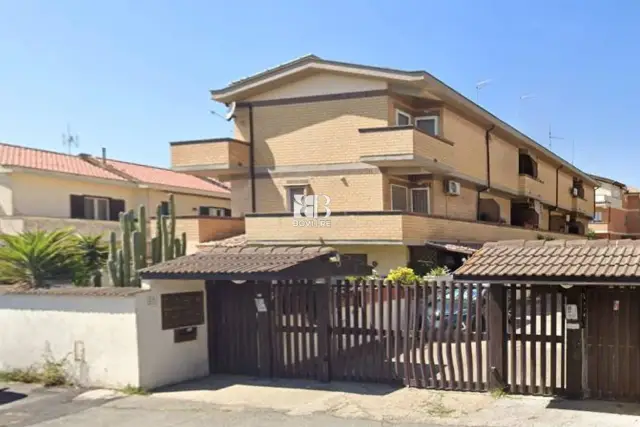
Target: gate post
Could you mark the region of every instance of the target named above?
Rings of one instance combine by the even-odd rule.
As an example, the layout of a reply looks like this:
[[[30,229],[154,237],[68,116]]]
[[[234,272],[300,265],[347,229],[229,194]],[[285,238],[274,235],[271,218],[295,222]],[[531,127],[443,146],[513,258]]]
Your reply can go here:
[[[271,283],[268,281],[260,281],[255,283],[257,314],[258,338],[259,377],[272,377],[272,347],[273,345],[271,331],[271,319],[277,314],[273,312],[273,305],[271,302]],[[261,300],[264,305],[258,309],[258,305],[260,305]]]
[[[488,320],[487,324],[488,328],[488,358],[489,364],[488,381],[489,389],[505,389],[507,385],[506,380],[507,369],[506,342],[506,297],[505,299],[506,289],[503,284],[499,284],[491,283],[488,295]]]
[[[581,321],[572,321],[567,318],[566,327],[566,353],[563,355],[566,368],[566,397],[572,399],[578,399],[582,398],[583,356],[582,340],[583,326]],[[566,297],[567,297],[566,304],[577,306],[578,316],[579,320],[583,313],[584,307],[582,307],[582,296],[580,287],[574,286],[567,290]],[[567,310],[565,305],[562,310]]]
[[[316,288],[317,317],[318,351],[318,357],[319,361],[318,368],[318,380],[326,382],[330,381],[330,368],[329,363],[331,351],[330,350],[330,301],[329,297],[331,278],[316,280],[315,284]]]

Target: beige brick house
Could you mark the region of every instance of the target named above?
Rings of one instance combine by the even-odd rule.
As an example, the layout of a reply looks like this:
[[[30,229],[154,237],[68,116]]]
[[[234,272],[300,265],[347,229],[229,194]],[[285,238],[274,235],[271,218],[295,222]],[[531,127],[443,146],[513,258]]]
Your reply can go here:
[[[310,55],[234,82],[224,88],[210,92],[214,100],[234,108],[234,137],[171,143],[173,170],[230,181],[232,214],[246,217],[246,236],[248,243],[277,245],[322,243],[334,246],[345,254],[358,255],[383,273],[395,267],[425,259],[433,265],[451,263],[455,251],[444,249],[452,244],[474,246],[490,240],[571,237],[583,234],[594,211],[594,179],[424,71],[411,72],[330,61]],[[318,195],[320,221],[297,221],[293,216],[295,195]],[[326,197],[330,197],[331,216],[324,218]]]

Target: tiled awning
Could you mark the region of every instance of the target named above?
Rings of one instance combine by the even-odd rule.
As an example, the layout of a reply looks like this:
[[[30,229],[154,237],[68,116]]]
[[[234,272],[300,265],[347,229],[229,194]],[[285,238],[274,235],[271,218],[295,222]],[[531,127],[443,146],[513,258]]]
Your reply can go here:
[[[425,246],[431,247],[444,250],[451,252],[464,254],[469,255],[475,253],[483,245],[464,245],[457,243],[444,242],[432,241],[425,242]]]
[[[208,247],[195,254],[178,258],[173,260],[151,266],[140,271],[142,277],[152,279],[172,279],[176,278],[221,280],[228,279],[285,279],[306,278],[310,279],[330,276],[336,267],[329,259],[332,255],[336,254],[335,249],[325,246],[253,246],[223,247]]]
[[[579,240],[525,241],[519,240],[487,243],[458,269],[454,273],[454,279],[463,280],[521,283],[533,282],[556,283],[604,283],[608,284],[623,283],[627,284],[634,283],[640,284],[640,240]]]

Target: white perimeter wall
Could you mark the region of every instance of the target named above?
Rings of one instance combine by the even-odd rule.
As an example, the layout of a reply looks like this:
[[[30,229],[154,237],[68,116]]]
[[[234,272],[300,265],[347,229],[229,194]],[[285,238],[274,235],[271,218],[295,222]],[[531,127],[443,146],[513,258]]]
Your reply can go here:
[[[201,280],[145,280],[142,284],[142,288],[147,288],[151,291],[138,295],[137,319],[140,386],[149,389],[190,379],[205,376],[209,374],[207,319],[205,282]],[[204,295],[205,324],[197,326],[197,340],[178,343],[174,343],[174,330],[162,330],[160,309],[161,295],[167,293],[186,292],[203,291]]]
[[[20,295],[7,294],[0,296],[0,369],[4,370],[29,367],[42,364],[47,356],[59,361],[66,358],[66,368],[72,379],[80,385],[102,386],[118,388],[129,384],[139,386],[138,355],[138,346],[136,332],[136,296],[122,297],[88,296]]]

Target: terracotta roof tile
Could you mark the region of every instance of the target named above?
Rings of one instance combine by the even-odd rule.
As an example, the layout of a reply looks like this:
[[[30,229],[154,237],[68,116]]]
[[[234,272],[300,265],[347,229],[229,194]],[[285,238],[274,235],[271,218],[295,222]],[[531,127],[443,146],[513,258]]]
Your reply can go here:
[[[229,188],[222,183],[215,181],[201,178],[191,175],[167,169],[145,165],[138,164],[115,160],[107,159],[107,164],[138,181],[149,184],[172,186],[195,190],[215,192],[229,194]]]
[[[216,246],[203,249],[197,253],[155,265],[141,270],[142,276],[168,278],[185,274],[224,274],[243,273],[247,274],[280,272],[303,262],[311,260],[337,252],[333,248],[325,246],[245,246],[231,247]]]
[[[10,167],[20,167],[39,170],[57,172],[83,176],[121,181],[126,181],[126,179],[116,174],[94,165],[77,156],[37,149],[7,144],[0,143],[0,165]]]
[[[640,240],[634,240],[566,240],[538,241],[511,241],[487,243],[454,272],[454,278],[468,280],[480,280],[490,278],[497,280],[536,278],[543,280],[569,280],[574,277],[587,278],[592,281],[602,278],[612,280],[618,277],[637,278],[640,283]]]
[[[0,288],[0,295],[16,294],[17,295],[36,295],[59,296],[84,296],[107,297],[126,297],[149,291],[149,290],[136,287],[72,287],[50,288],[30,288],[23,286],[5,286]]]

